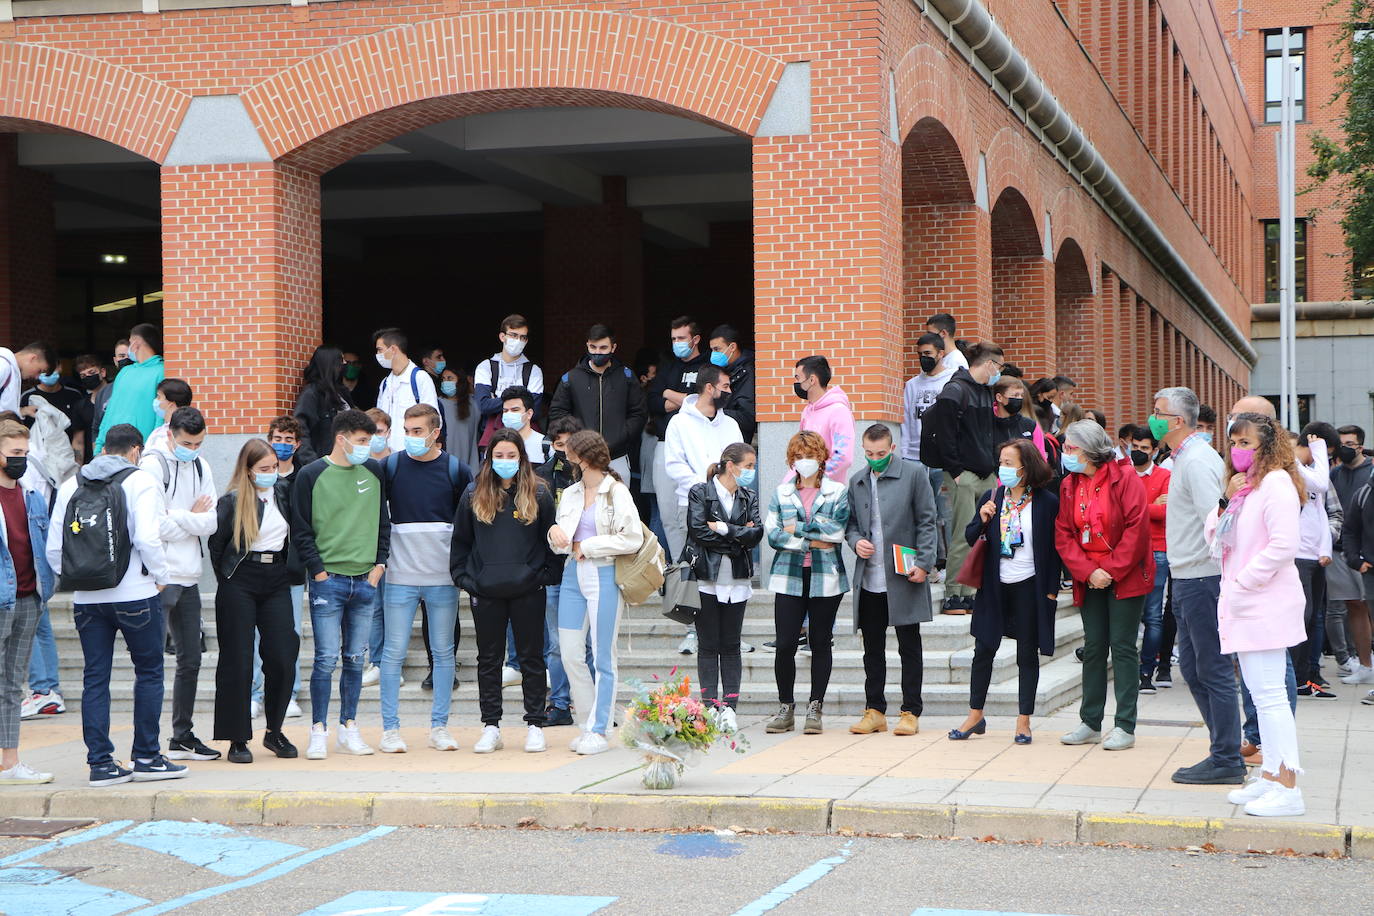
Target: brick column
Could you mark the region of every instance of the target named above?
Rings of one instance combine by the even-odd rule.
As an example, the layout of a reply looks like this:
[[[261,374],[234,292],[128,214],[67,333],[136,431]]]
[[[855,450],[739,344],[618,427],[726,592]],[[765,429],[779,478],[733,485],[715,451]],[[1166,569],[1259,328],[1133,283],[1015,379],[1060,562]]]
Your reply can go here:
[[[1002,347],[1007,359],[1021,368],[1029,380],[1056,374],[1055,344],[1056,340],[1053,264],[1040,255],[1023,256],[993,256],[992,261],[992,311],[995,321],[991,337]]]
[[[0,339],[6,346],[20,347],[39,339],[56,347],[58,343],[56,299],[56,236],[50,177],[43,173],[19,167],[17,163],[17,134],[0,134]]]
[[[299,392],[302,368],[321,338],[320,229],[319,176],[298,168],[265,162],[163,167],[161,184],[162,204],[165,346],[168,375],[186,378],[215,434],[263,435],[270,419],[291,409]]]
[[[903,327],[907,376],[918,372],[917,342],[930,315],[948,311],[955,319],[959,338],[994,337],[991,301],[991,222],[988,212],[973,203],[911,203],[912,189],[908,180],[905,191],[902,232],[903,290]]]

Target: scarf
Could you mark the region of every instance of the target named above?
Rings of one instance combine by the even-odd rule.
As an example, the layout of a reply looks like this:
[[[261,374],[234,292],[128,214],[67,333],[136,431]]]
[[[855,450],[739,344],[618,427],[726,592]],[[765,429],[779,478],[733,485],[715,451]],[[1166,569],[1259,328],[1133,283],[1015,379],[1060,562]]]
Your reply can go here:
[[[1031,499],[1031,490],[1027,487],[1021,499],[1013,502],[1008,491],[1004,490],[1000,515],[1001,557],[1013,557],[1016,548],[1023,544],[1023,538],[1020,515]]]
[[[1236,527],[1240,512],[1248,495],[1253,491],[1253,486],[1247,481],[1229,501],[1216,526],[1210,552],[1212,557],[1225,567],[1236,544]]]

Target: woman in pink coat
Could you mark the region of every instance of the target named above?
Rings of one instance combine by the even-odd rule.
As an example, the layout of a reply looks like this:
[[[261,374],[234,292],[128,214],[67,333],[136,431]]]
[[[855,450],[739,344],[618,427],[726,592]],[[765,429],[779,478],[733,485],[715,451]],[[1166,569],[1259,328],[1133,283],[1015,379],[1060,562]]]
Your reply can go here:
[[[1295,777],[1301,772],[1295,722],[1285,688],[1287,649],[1305,640],[1304,617],[1305,597],[1295,564],[1299,535],[1299,513],[1307,491],[1297,471],[1291,440],[1272,418],[1252,413],[1239,414],[1231,428],[1226,495],[1219,510],[1207,517],[1205,530],[1214,556],[1220,563],[1222,578],[1217,612],[1221,652],[1238,656],[1242,674],[1258,713],[1264,762],[1261,774],[1227,796],[1233,804],[1243,804],[1247,815],[1297,817],[1306,811]]]

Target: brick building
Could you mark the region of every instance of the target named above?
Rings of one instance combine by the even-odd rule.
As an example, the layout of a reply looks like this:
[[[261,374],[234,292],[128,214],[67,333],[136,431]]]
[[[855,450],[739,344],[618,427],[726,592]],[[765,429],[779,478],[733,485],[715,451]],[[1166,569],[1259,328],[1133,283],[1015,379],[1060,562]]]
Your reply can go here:
[[[929,313],[954,312],[963,337],[992,336],[1031,377],[1062,371],[1080,382],[1078,401],[1104,408],[1111,422],[1141,417],[1156,386],[1183,382],[1218,405],[1246,390],[1255,356],[1246,336],[1261,272],[1253,117],[1213,10],[1191,0],[889,0],[799,5],[770,0],[668,5],[636,1],[580,7],[427,0],[0,0],[0,213],[0,326],[6,342],[40,335],[60,340],[64,355],[108,346],[140,316],[165,323],[169,372],[190,379],[219,432],[250,436],[293,403],[306,356],[324,338],[364,351],[373,327],[397,322],[466,363],[494,352],[497,321],[509,310],[531,315],[531,354],[555,375],[572,362],[591,320],[615,324],[625,357],[642,345],[666,348],[669,316],[684,311],[741,325],[758,352],[761,438],[770,464],[798,414],[790,373],[798,355],[828,353],[861,423],[899,420],[902,381],[916,370],[914,340]]]

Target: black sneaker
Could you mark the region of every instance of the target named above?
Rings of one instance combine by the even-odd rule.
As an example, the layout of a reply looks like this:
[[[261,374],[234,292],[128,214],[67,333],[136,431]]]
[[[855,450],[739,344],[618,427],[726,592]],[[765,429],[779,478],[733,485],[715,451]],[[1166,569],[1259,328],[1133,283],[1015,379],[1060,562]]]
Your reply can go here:
[[[1296,695],[1300,697],[1309,697],[1313,696],[1313,690],[1310,682],[1296,688]]]
[[[1154,680],[1156,687],[1168,689],[1174,686],[1169,668],[1160,668],[1156,673]]]
[[[191,760],[204,761],[218,759],[222,756],[220,751],[208,747],[192,734],[185,739],[169,741],[169,749],[165,757],[174,760]]]
[[[298,754],[297,748],[280,732],[269,732],[264,736],[263,743],[264,747],[273,752],[277,757],[287,759],[296,758]]]
[[[1140,682],[1139,693],[1144,694],[1153,695],[1157,693],[1156,688],[1149,675],[1141,675]]]
[[[246,764],[252,763],[253,755],[246,742],[232,742],[228,755],[228,759],[229,763]]]
[[[115,761],[91,767],[88,785],[92,787],[101,787],[130,782],[132,778],[132,771],[125,768]]]
[[[1180,784],[1199,785],[1238,785],[1243,784],[1246,771],[1245,765],[1230,767],[1217,766],[1208,759],[1190,767],[1180,768],[1171,777],[1172,782]]]
[[[1079,663],[1083,663],[1084,653],[1084,649],[1081,647],[1079,647],[1074,650],[1074,655],[1076,659]]]
[[[1306,695],[1302,693],[1302,687],[1298,691],[1299,695],[1305,695],[1317,698],[1334,698],[1337,696],[1334,692],[1327,690],[1324,686],[1309,680],[1308,684],[1304,685],[1309,691]]]
[[[776,649],[776,641],[774,640],[772,641],[767,641],[763,643],[763,647],[770,649]]]
[[[433,671],[431,668],[421,683],[421,689],[428,691],[433,691]]]
[[[175,764],[160,755],[145,763],[135,759],[132,777],[133,781],[154,781],[186,777],[190,771],[185,765]]]
[[[574,723],[573,717],[568,709],[552,706],[546,710],[546,719],[544,727],[572,726]]]

